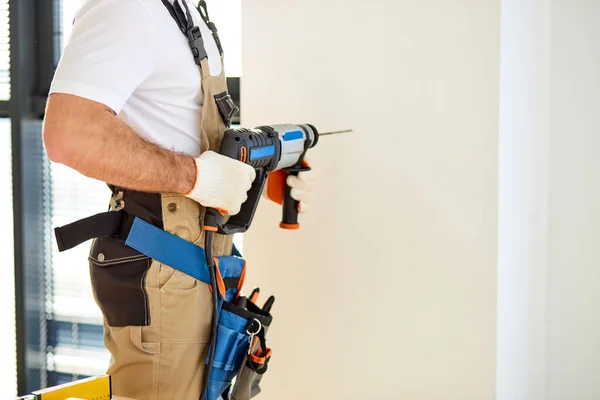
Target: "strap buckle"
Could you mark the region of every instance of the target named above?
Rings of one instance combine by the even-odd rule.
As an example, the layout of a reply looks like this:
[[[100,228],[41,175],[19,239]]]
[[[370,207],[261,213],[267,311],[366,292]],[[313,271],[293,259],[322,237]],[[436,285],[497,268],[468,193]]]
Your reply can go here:
[[[120,211],[124,209],[125,207],[125,202],[123,199],[123,191],[119,191],[116,195],[112,196],[110,202],[110,206],[112,211]]]
[[[204,46],[204,43],[199,26],[194,26],[187,30],[186,35],[188,38],[189,44],[193,54],[196,65],[201,65],[201,60],[207,57],[207,53]]]

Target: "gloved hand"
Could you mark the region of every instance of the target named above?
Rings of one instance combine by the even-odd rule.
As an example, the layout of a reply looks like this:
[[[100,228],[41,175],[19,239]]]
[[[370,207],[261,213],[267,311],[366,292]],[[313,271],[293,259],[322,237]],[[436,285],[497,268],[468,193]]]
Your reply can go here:
[[[300,202],[299,205],[299,212],[302,213],[306,212],[316,197],[315,192],[316,187],[317,175],[315,171],[312,169],[308,171],[299,172],[298,176],[289,176],[286,183],[292,188],[291,193],[291,197]]]
[[[197,170],[196,181],[192,189],[185,196],[190,198],[196,201],[205,207],[215,208],[219,208],[227,211],[229,215],[236,215],[240,210],[242,205],[247,199],[247,194],[256,176],[254,168],[237,160],[224,156],[212,151],[206,151],[197,158],[195,160]]]
[[[299,212],[302,213],[306,212],[316,197],[315,192],[318,176],[314,169],[300,172],[297,177],[292,175],[288,176],[286,181],[286,173],[281,170],[269,173],[265,190],[263,194],[272,201],[282,206],[283,201],[284,189],[286,184],[291,187],[291,197],[299,202]],[[308,166],[306,162],[303,165]]]

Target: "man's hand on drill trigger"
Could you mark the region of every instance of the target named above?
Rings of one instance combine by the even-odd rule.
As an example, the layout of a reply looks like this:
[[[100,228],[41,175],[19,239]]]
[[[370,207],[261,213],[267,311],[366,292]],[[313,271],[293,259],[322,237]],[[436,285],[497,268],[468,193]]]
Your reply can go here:
[[[212,151],[207,151],[195,159],[197,173],[194,185],[186,195],[206,207],[223,209],[227,211],[229,215],[236,215],[240,210],[242,205],[247,199],[247,193],[256,177],[256,173],[253,167],[228,157],[224,156]]]

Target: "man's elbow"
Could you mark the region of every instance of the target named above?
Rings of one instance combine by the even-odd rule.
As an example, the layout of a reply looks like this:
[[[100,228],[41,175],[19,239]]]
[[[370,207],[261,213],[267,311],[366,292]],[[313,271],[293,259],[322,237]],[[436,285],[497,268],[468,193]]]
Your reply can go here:
[[[48,157],[51,161],[73,167],[82,150],[81,146],[84,141],[87,130],[94,126],[92,117],[96,111],[88,102],[74,96],[59,94],[54,94],[49,97],[42,130],[44,146]]]
[[[65,163],[68,156],[68,152],[63,141],[61,146],[60,134],[57,129],[54,125],[49,123],[46,118],[42,130],[44,147],[47,155],[50,161],[58,163]]]
[[[68,127],[52,121],[52,117],[45,119],[43,127],[43,141],[47,156],[53,162],[67,165],[71,164],[74,157],[72,146],[70,140],[68,140]]]

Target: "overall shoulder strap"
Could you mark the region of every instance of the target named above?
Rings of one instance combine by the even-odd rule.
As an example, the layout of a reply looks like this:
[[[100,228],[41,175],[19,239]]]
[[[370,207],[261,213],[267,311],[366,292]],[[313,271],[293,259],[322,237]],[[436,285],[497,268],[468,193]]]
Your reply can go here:
[[[187,4],[187,1],[183,0],[183,4],[185,9],[185,13],[178,1],[180,0],[176,0],[172,3],[168,0],[161,0],[177,24],[182,33],[187,37],[195,62],[199,66],[201,66],[201,61],[208,57],[204,46],[204,42],[199,27],[194,25],[192,16],[189,8]]]
[[[222,56],[223,53],[222,44],[221,44],[217,29],[215,24],[210,20],[207,8],[206,0],[200,0],[198,4],[197,8],[202,18],[212,32],[214,39],[217,45],[219,51]]]

